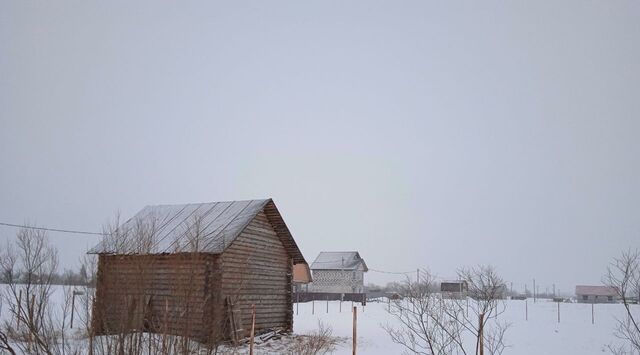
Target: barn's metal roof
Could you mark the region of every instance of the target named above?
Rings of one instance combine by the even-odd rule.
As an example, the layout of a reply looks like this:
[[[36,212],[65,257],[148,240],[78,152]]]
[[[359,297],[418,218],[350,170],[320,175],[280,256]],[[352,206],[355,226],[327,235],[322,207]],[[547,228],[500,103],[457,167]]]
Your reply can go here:
[[[232,201],[188,204],[147,206],[111,233],[106,234],[102,241],[88,252],[92,254],[154,254],[188,252],[222,253],[260,211],[264,211],[286,248],[292,255],[295,263],[306,263],[275,205],[271,199],[256,200]]]
[[[347,252],[321,252],[314,261],[311,266],[311,270],[357,270],[361,263],[365,271],[368,271],[366,264],[357,251],[349,251]]]

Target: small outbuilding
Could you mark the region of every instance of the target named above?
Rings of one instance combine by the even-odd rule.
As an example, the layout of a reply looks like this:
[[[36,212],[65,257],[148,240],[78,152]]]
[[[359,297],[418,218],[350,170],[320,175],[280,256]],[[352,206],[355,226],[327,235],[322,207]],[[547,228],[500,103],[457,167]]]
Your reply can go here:
[[[466,297],[468,290],[468,285],[467,281],[461,280],[455,280],[453,281],[445,281],[441,282],[440,287],[441,294],[446,297],[451,298],[457,298]]]
[[[578,303],[614,303],[618,302],[618,291],[615,287],[603,286],[599,286],[577,285],[575,291]]]
[[[272,199],[150,206],[145,207],[132,218],[105,236],[104,240],[89,252],[99,256],[97,284],[92,323],[94,335],[116,334],[135,330],[184,336],[206,343],[227,339],[237,339],[248,335],[250,331],[253,305],[255,305],[255,330],[280,328],[290,331],[293,327],[292,294],[293,274],[296,269],[300,275],[310,275],[307,263]]]

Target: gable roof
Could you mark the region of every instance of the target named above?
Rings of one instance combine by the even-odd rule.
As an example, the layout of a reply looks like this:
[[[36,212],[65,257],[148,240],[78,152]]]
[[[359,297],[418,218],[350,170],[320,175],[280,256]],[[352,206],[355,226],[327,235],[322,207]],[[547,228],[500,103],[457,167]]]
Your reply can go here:
[[[238,237],[250,222],[263,210],[286,249],[292,257],[295,264],[306,262],[272,199],[263,199],[259,200],[232,201],[171,205],[147,206],[111,233],[105,236],[102,241],[87,253],[92,254],[157,254],[185,252],[221,253]]]
[[[615,287],[605,286],[595,286],[577,285],[575,291],[576,295],[586,295],[609,296],[617,296],[618,292]]]
[[[357,251],[349,251],[347,252],[321,252],[312,264],[310,269],[319,270],[357,270],[361,263],[365,272],[369,270],[366,264]]]

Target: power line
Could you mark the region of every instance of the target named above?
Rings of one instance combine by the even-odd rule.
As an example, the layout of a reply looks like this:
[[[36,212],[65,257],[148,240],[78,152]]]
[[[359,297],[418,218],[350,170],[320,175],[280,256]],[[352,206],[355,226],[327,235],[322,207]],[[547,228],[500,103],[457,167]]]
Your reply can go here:
[[[40,227],[29,226],[25,225],[21,225],[8,223],[0,222],[0,225],[19,228],[23,228],[37,230],[50,231],[55,232],[75,234],[92,235],[97,235],[101,236],[105,235],[103,233],[93,232],[81,231],[75,230],[59,229]]]
[[[403,275],[415,273],[418,271],[397,272],[395,272],[379,270],[369,268],[368,270],[371,271],[380,273],[391,274]]]

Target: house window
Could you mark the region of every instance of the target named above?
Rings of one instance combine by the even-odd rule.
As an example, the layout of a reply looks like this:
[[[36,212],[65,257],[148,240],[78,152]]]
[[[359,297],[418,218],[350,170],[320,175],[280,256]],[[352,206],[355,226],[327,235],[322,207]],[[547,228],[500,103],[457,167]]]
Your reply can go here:
[[[584,300],[588,300],[588,295],[583,295],[582,298]]]
[[[595,295],[595,299],[598,299],[598,295]]]
[[[613,296],[608,296],[608,301],[613,301]]]

